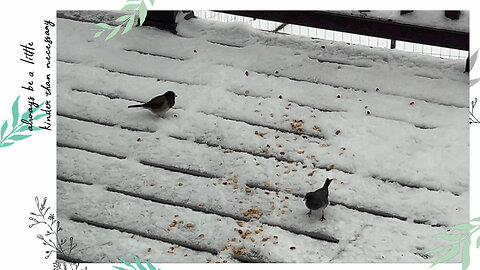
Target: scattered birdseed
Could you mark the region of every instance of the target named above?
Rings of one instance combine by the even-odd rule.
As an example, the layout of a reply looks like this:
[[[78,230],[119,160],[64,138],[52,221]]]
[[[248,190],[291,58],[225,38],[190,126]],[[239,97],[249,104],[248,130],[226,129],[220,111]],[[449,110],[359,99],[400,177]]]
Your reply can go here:
[[[232,247],[232,249],[235,254],[239,254],[244,255],[245,253],[245,248],[241,247],[242,248]]]
[[[256,209],[247,209],[249,210],[245,211],[243,215],[246,217],[251,216],[262,216],[263,214],[263,212]]]

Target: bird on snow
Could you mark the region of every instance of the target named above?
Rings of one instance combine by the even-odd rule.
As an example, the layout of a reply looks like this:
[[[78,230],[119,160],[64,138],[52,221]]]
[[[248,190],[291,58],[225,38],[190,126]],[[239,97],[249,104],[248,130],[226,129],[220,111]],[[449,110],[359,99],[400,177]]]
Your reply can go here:
[[[306,205],[310,210],[306,215],[310,216],[312,212],[312,210],[318,210],[318,209],[322,210],[322,214],[321,221],[325,220],[324,215],[324,209],[328,206],[329,202],[328,197],[328,187],[332,180],[333,179],[326,178],[326,180],[322,188],[319,189],[313,192],[308,192],[305,196],[304,200]]]
[[[174,106],[175,102],[175,97],[177,97],[173,91],[169,91],[161,95],[153,98],[149,101],[143,104],[133,105],[128,106],[128,108],[134,108],[139,107],[144,108],[149,110],[153,113],[159,116],[163,116],[166,111],[167,111]]]

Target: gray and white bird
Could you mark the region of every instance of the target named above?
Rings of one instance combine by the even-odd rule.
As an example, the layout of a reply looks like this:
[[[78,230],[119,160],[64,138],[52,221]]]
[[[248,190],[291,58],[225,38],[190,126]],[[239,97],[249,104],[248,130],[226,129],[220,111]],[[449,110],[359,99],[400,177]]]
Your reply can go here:
[[[128,108],[134,108],[139,107],[144,108],[149,110],[153,113],[159,116],[163,116],[165,113],[167,111],[174,106],[176,94],[172,91],[168,91],[162,95],[155,97],[149,101],[143,104],[133,105],[128,106]]]
[[[313,192],[308,192],[305,196],[304,200],[306,205],[310,210],[306,215],[310,216],[312,212],[312,210],[322,210],[322,214],[321,221],[325,220],[324,215],[324,209],[328,206],[329,202],[328,197],[328,189],[330,182],[331,184],[332,179],[326,178],[326,180],[322,188],[319,189]]]

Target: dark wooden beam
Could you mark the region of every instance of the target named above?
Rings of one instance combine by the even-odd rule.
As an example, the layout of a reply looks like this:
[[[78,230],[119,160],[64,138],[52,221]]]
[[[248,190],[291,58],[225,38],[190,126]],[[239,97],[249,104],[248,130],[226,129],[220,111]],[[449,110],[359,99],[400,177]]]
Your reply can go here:
[[[457,31],[423,26],[396,22],[389,20],[356,16],[324,11],[271,11],[229,10],[218,11],[219,12],[268,20],[291,24],[313,27],[364,35],[418,43],[457,49],[469,51],[469,33]]]

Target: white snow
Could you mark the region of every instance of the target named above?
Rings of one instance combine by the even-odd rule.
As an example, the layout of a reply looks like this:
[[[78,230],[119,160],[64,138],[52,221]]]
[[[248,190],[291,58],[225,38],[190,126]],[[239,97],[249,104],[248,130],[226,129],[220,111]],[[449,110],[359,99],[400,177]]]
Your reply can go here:
[[[180,22],[177,28],[179,36],[147,27],[138,27],[107,42],[93,38],[93,23],[59,19],[58,24],[58,179],[58,215],[68,226],[62,233],[74,236],[78,243],[89,247],[71,255],[76,258],[98,262],[116,262],[116,257],[129,258],[131,253],[152,262],[236,262],[245,258],[273,262],[432,262],[436,257],[425,257],[425,252],[441,245],[442,241],[431,236],[468,219],[468,75],[463,74],[463,62],[383,49],[276,34],[255,30],[246,24],[211,22],[199,19]],[[336,178],[330,187],[331,206],[326,209],[326,221],[321,222],[318,216],[307,217],[302,195],[321,186],[327,177]],[[128,105],[144,102],[171,89],[178,95],[174,108],[162,119],[143,109],[127,109]],[[132,231],[215,250],[211,252],[196,251],[187,245],[174,246],[166,242],[133,235]],[[101,223],[125,231],[111,230],[68,220],[72,217]],[[171,167],[213,176],[205,177],[169,171]],[[340,240],[336,243],[315,239],[315,235]],[[85,238],[88,230],[97,237]],[[95,20],[95,14],[88,13],[88,20]],[[75,14],[77,20],[82,18],[82,12]],[[65,181],[85,182],[89,185]]]

